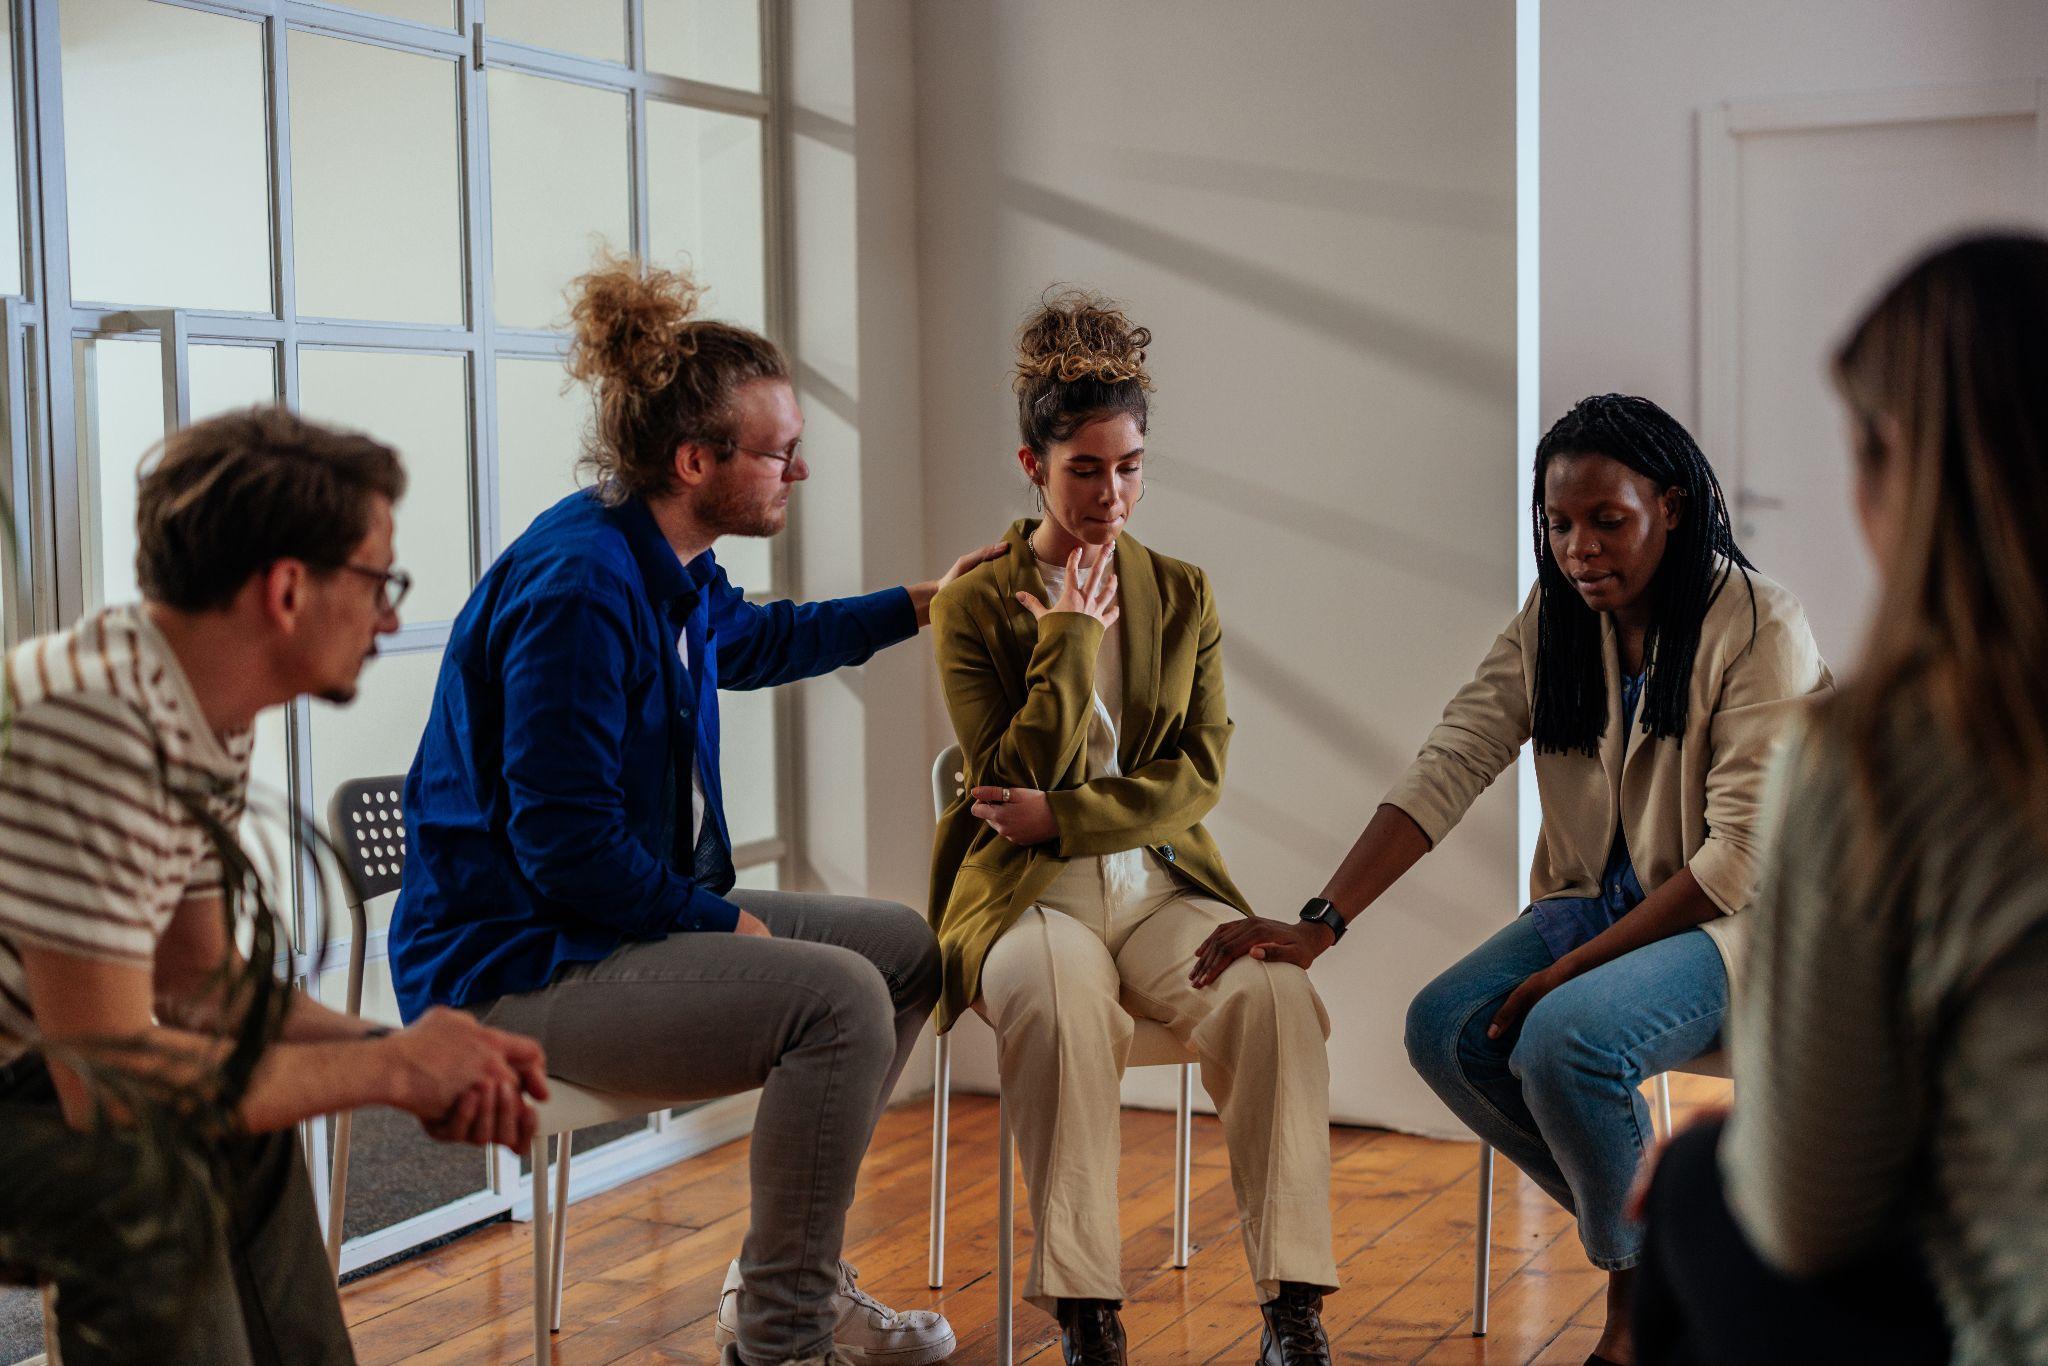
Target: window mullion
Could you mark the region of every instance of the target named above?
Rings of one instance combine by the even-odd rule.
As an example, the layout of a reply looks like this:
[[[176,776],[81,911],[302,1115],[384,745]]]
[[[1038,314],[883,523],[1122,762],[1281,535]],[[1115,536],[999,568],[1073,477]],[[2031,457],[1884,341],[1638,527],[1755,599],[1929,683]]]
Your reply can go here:
[[[462,143],[465,244],[465,320],[476,341],[471,376],[473,579],[478,579],[502,547],[503,534],[498,513],[500,475],[494,302],[492,292],[492,218],[488,121],[488,75],[481,63],[466,59],[461,65],[459,118]],[[486,10],[485,0],[462,0],[460,17],[465,24],[483,24]]]
[[[40,413],[50,476],[48,500],[36,513],[48,535],[48,550],[39,557],[55,582],[40,595],[46,611],[35,625],[50,630],[77,617],[85,605],[85,552],[73,352],[74,322],[71,311],[67,192],[62,115],[60,0],[17,0],[17,21],[28,25],[18,68],[33,90],[33,144],[30,168],[40,259],[39,286],[43,317],[42,340],[46,397]]]

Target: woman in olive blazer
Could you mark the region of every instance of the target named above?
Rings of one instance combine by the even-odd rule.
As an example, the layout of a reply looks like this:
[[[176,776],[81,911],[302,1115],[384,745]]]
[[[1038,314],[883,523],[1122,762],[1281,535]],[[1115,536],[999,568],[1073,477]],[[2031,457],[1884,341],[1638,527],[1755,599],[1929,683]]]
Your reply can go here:
[[[1808,699],[1831,683],[1797,599],[1753,568],[1736,546],[1715,475],[1685,429],[1646,399],[1607,394],[1582,401],[1538,445],[1533,512],[1539,582],[1385,800],[1350,854],[1296,925],[1257,921],[1223,929],[1203,948],[1198,977],[1248,951],[1308,963],[1418,858],[1441,842],[1482,791],[1532,739],[1543,822],[1531,871],[1529,910],[1426,986],[1409,1007],[1405,1041],[1416,1071],[1463,1121],[1575,1214],[1588,1259],[1610,1273],[1607,1326],[1592,1362],[1629,1362],[1629,1303],[1643,1233],[1623,1211],[1640,1155],[1655,1140],[1639,1083],[1716,1047],[1730,999],[1736,937],[1757,881],[1763,778],[1774,747]]]
[[[1219,926],[1250,914],[1202,820],[1220,798],[1231,725],[1225,706],[1219,613],[1199,568],[1149,550],[1122,530],[1143,489],[1146,334],[1101,300],[1051,298],[1023,331],[1018,376],[1023,465],[1046,512],[1009,528],[1008,553],[964,574],[932,603],[939,673],[963,758],[962,782],[938,824],[931,903],[946,970],[939,1027],[976,1008],[994,1028],[1037,1233],[1025,1295],[1060,1320],[1068,1362],[1122,1362],[1118,1208],[1119,1081],[1138,1015],[1164,1023],[1198,1055],[1228,1141],[1246,1251],[1266,1322],[1266,1361],[1323,1362],[1320,1297],[1335,1285],[1329,1210],[1327,1019],[1301,967],[1248,961],[1203,991],[1187,975],[1196,947]]]

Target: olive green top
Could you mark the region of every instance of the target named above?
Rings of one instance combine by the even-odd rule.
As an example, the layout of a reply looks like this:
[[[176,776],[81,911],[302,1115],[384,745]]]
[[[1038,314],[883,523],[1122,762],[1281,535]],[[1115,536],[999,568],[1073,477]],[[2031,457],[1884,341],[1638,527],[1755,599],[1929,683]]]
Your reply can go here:
[[[1791,747],[1770,777],[1770,802],[1780,814],[1751,920],[1746,987],[1732,1018],[1736,1103],[1720,1153],[1733,1211],[1763,1258],[1788,1273],[1815,1275],[1902,1240],[1915,1240],[1926,1256],[1955,1334],[1955,1361],[2003,1366],[2048,1362],[2048,851],[1988,780],[1928,719],[1896,723],[1875,795],[1886,818],[1879,867],[1859,847],[1863,800],[1842,745],[1815,733]]]
[[[1049,613],[1037,621],[1015,597],[1021,591],[1048,598],[1027,538],[1039,523],[1026,519],[1013,525],[1005,537],[1010,552],[964,574],[933,600],[931,614],[940,679],[963,760],[961,789],[939,818],[932,869],[931,914],[945,962],[945,989],[934,1018],[943,1032],[977,999],[982,961],[995,941],[1046,888],[1069,859],[1148,847],[1193,889],[1251,914],[1201,821],[1220,798],[1231,727],[1225,705],[1219,620],[1205,575],[1194,566],[1151,552],[1126,534],[1116,544],[1123,671],[1123,701],[1118,753],[1121,776],[1086,779],[1086,755],[1102,623],[1078,612]],[[971,814],[969,792],[977,785],[1024,787],[1047,791],[1058,831],[1054,840],[1031,848],[1013,845]]]

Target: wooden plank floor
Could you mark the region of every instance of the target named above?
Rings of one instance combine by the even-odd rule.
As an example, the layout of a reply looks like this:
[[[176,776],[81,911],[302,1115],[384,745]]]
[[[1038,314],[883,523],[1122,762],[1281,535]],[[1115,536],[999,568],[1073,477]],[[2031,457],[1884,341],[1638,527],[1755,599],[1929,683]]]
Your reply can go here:
[[[1506,1162],[1497,1169],[1491,1334],[1470,1337],[1476,1146],[1338,1126],[1332,1132],[1336,1248],[1345,1288],[1326,1303],[1325,1320],[1342,1362],[1581,1363],[1598,1335],[1604,1278],[1586,1264],[1568,1218]],[[561,1364],[715,1362],[710,1322],[728,1261],[735,1255],[747,1221],[747,1143],[743,1139],[572,1207],[563,1321],[552,1359]],[[1131,1360],[1141,1364],[1254,1361],[1260,1323],[1237,1233],[1225,1151],[1214,1119],[1197,1118],[1193,1203],[1196,1256],[1184,1272],[1171,1268],[1172,1128],[1169,1114],[1125,1112],[1121,1208]],[[926,1287],[930,1105],[909,1102],[886,1115],[867,1159],[849,1226],[848,1256],[863,1272],[863,1285],[892,1306],[943,1308],[957,1331],[961,1366],[995,1360],[996,1105],[986,1098],[955,1098],[947,1288]],[[397,1363],[532,1363],[529,1227],[499,1224],[346,1288],[343,1303],[363,1366]],[[1042,1313],[1019,1305],[1017,1358],[1057,1366],[1056,1329]],[[1680,1114],[1726,1094],[1726,1083],[1675,1077],[1674,1102]],[[1029,1249],[1020,1182],[1019,1277]]]

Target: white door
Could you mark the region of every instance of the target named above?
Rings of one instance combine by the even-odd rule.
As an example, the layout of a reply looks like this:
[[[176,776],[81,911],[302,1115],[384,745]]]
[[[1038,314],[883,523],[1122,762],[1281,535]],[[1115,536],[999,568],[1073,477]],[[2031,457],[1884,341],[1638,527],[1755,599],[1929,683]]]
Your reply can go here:
[[[1964,228],[2044,223],[2044,125],[2038,84],[2025,83],[1725,106],[1703,113],[1700,144],[1702,438],[1733,503],[1738,539],[1758,567],[1790,588],[1806,607],[1823,651],[1839,672],[1850,663],[1869,609],[1874,581],[1861,549],[1848,499],[1849,469],[1842,414],[1826,370],[1830,355],[1854,316],[1923,248]]]

